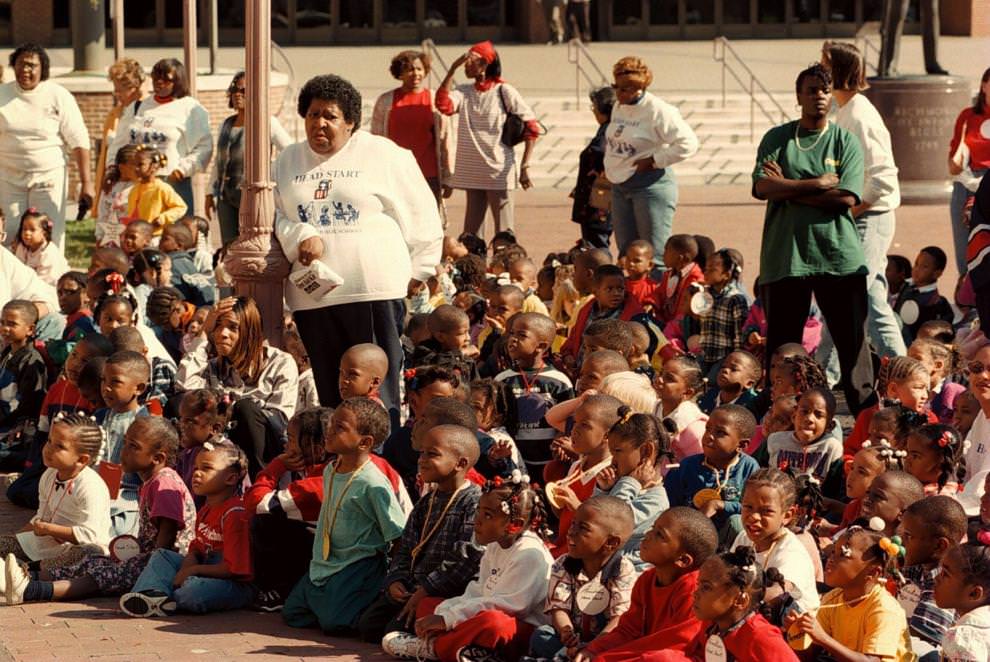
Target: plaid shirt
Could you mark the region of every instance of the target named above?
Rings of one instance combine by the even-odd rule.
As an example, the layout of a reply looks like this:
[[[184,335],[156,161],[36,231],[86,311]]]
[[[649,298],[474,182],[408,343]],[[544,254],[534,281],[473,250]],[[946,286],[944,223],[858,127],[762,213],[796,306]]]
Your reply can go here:
[[[898,600],[909,614],[908,622],[911,633],[938,647],[947,630],[955,622],[955,612],[951,610],[943,610],[936,606],[933,593],[937,568],[927,569],[920,565],[904,567],[903,574],[908,583],[898,591]],[[920,598],[913,612],[909,613],[910,605],[905,599],[905,591],[911,592],[916,598]]]
[[[391,562],[384,584],[385,588],[398,580],[411,589],[421,585],[430,596],[447,598],[461,595],[468,583],[476,577],[484,549],[472,543],[475,516],[482,491],[477,485],[469,484],[456,495],[456,501],[446,513],[444,520],[425,545],[413,566],[411,552],[419,543],[422,536],[429,533],[443,512],[451,496],[439,493],[431,509],[429,495],[420,498],[409,517]]]
[[[743,346],[742,328],[748,313],[748,302],[736,283],[732,282],[723,289],[721,293],[717,293],[709,286],[705,291],[713,297],[714,303],[711,311],[700,317],[700,345],[705,363],[710,365],[722,360],[725,356]]]

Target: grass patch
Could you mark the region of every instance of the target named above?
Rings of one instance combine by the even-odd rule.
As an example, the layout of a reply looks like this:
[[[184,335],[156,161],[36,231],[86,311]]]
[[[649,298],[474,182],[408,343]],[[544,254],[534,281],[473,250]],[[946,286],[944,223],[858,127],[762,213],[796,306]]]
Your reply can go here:
[[[91,218],[76,222],[70,222],[66,224],[65,248],[64,254],[71,267],[85,272],[88,268],[95,243],[95,219]]]

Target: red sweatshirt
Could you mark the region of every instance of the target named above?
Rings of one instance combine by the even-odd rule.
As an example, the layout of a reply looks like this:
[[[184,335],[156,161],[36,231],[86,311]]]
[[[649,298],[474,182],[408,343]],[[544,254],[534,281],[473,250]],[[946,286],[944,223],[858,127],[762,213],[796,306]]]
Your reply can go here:
[[[698,571],[687,573],[668,586],[659,586],[656,581],[655,569],[650,568],[641,575],[633,587],[630,608],[621,616],[617,628],[596,638],[586,647],[587,652],[596,655],[595,662],[618,662],[637,658],[636,653],[666,649],[683,650],[701,630],[702,623],[693,615],[693,596],[698,580]]]
[[[653,316],[664,325],[678,318],[685,309],[687,298],[690,292],[690,285],[696,282],[703,282],[704,278],[703,272],[697,263],[692,263],[689,272],[679,280],[672,296],[668,297],[667,292],[668,284],[674,272],[667,270],[654,292],[654,305]]]
[[[584,333],[589,321],[592,312],[596,307],[596,300],[593,296],[579,311],[575,323],[560,350],[560,355],[570,355],[575,357],[579,355]],[[627,292],[622,310],[619,314],[619,319],[629,321],[637,315],[644,314],[644,310],[636,298]]]

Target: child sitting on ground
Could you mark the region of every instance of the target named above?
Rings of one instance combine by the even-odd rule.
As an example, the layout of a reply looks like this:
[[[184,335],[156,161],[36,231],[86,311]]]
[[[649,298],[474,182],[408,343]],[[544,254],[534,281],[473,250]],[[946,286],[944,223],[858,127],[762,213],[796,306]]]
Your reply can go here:
[[[171,285],[182,292],[184,298],[195,306],[213,305],[217,301],[216,284],[212,275],[207,276],[200,272],[194,261],[195,241],[188,227],[180,223],[173,223],[162,229],[160,250],[168,256],[171,261]]]
[[[734,404],[749,408],[753,406],[758,395],[754,388],[760,378],[762,371],[760,364],[752,354],[741,349],[728,354],[722,362],[716,377],[716,385],[708,389],[700,398],[698,405],[702,412],[709,414],[717,407],[728,404]]]
[[[888,255],[885,275],[888,286],[888,303],[895,311],[905,291],[910,285],[909,281],[912,273],[912,266],[911,262],[907,257],[900,255]]]
[[[922,363],[930,373],[930,389],[931,397],[929,403],[930,408],[938,418],[939,422],[947,424],[951,422],[956,398],[967,389],[965,385],[948,381],[948,377],[955,373],[955,350],[935,340],[919,338],[912,343],[908,350],[908,355]]]
[[[786,642],[779,629],[768,622],[761,612],[767,608],[764,602],[771,587],[783,583],[783,575],[774,567],[765,569],[757,561],[758,554],[751,547],[739,547],[731,551],[710,557],[699,570],[699,586],[694,595],[694,612],[703,623],[703,629],[684,651],[684,660],[705,660],[706,650],[723,651],[727,658],[744,662],[762,662],[766,660],[796,662],[798,658]],[[674,655],[664,659],[680,659]]]
[[[154,237],[154,226],[150,223],[141,219],[136,219],[129,222],[120,237],[120,247],[132,261],[137,254],[143,250],[154,248],[152,241]]]
[[[186,216],[178,220],[180,224],[184,225],[192,235],[193,243],[192,253],[194,263],[198,272],[208,277],[214,277],[213,260],[213,254],[210,248],[209,240],[210,222],[201,216]]]
[[[927,655],[938,653],[947,629],[952,625],[954,618],[952,611],[939,608],[935,603],[934,592],[940,563],[948,551],[957,545],[965,537],[967,526],[966,514],[958,502],[947,496],[931,496],[916,502],[907,508],[899,530],[904,549],[904,567],[902,572],[905,583],[898,585],[897,597],[907,616],[913,650],[922,660]]]
[[[774,568],[781,573],[787,583],[783,588],[803,611],[815,611],[819,605],[813,561],[804,545],[789,528],[796,514],[796,486],[792,477],[775,468],[764,468],[751,475],[745,485],[742,500],[742,530],[733,541],[731,549],[738,551],[751,548],[755,554],[755,559],[765,571]],[[782,596],[782,591],[774,589],[764,596],[769,603]]]
[[[54,421],[43,454],[46,471],[41,477],[39,491],[39,506],[35,515],[17,534],[0,536],[0,555],[13,570],[22,562],[40,562],[40,569],[47,570],[62,565],[71,565],[90,553],[106,553],[110,540],[109,493],[98,473],[90,466],[99,452],[102,439],[100,429],[89,417],[78,414],[69,414]],[[5,587],[5,591],[19,590],[22,581]]]
[[[696,313],[699,321],[697,347],[703,372],[707,374],[732,352],[742,349],[744,342],[742,328],[748,314],[749,304],[738,283],[742,273],[741,254],[734,249],[721,249],[713,254],[706,262],[705,273],[705,288],[701,296],[708,295],[712,303]]]
[[[913,660],[905,613],[884,587],[884,576],[898,555],[898,545],[881,532],[853,527],[836,540],[825,567],[825,583],[834,589],[823,596],[817,613],[792,611],[784,619],[788,634],[799,646],[808,647],[800,642],[803,635],[809,636],[812,644],[838,659],[856,659],[857,654],[877,659]]]
[[[632,590],[629,609],[620,617],[618,624],[612,631],[601,634],[571,658],[576,662],[590,662],[594,660],[613,662],[634,659],[645,653],[661,650],[682,650],[701,630],[701,625],[693,611],[693,595],[698,588],[699,569],[716,551],[717,533],[710,520],[696,510],[674,506],[659,516],[642,540],[640,554],[643,561],[652,565],[639,576]]]
[[[843,451],[841,437],[841,430],[834,420],[836,405],[835,397],[826,386],[816,386],[807,390],[798,398],[793,420],[794,430],[773,433],[766,439],[770,466],[792,471],[794,476],[807,475],[813,476],[822,486],[822,491],[827,494],[841,495],[843,480]]]
[[[875,478],[863,498],[860,510],[860,523],[869,523],[876,517],[884,522],[883,535],[893,536],[900,526],[905,510],[914,503],[925,497],[921,483],[911,475],[905,472],[888,470]]]
[[[475,577],[483,550],[471,542],[481,489],[465,478],[481,453],[473,430],[454,425],[439,425],[429,429],[421,443],[419,470],[423,482],[435,485],[428,498],[422,498],[412,511],[393,555],[383,584],[384,590],[362,615],[358,623],[358,630],[363,640],[378,644],[388,632],[399,631],[411,633],[420,604],[427,598],[449,598],[461,595],[470,581]]]
[[[467,586],[462,595],[446,599],[425,599],[420,603],[415,624],[415,635],[397,631],[386,635],[381,644],[386,653],[402,657],[410,655],[450,662],[461,660],[490,659],[496,648],[506,659],[516,659],[525,652],[535,627],[545,623],[544,607],[552,560],[543,542],[544,510],[539,494],[530,486],[528,476],[516,472],[508,482],[497,479],[486,484],[475,519],[474,542],[485,547],[476,579]]]
[[[248,533],[249,521],[239,490],[247,471],[247,459],[243,451],[227,439],[206,446],[197,458],[192,491],[207,501],[197,514],[196,535],[185,555],[170,549],[156,549],[131,590],[119,599],[122,612],[134,617],[171,616],[177,611],[201,613],[242,608],[250,603],[254,590],[250,583],[252,571]]]
[[[506,370],[495,376],[495,381],[506,384],[511,389],[515,399],[515,416],[506,421],[509,433],[515,440],[530,475],[541,476],[544,466],[551,460],[550,443],[555,435],[555,430],[546,420],[545,415],[552,405],[573,398],[573,387],[570,380],[566,375],[547,364],[545,359],[556,331],[555,325],[549,317],[535,313],[522,313],[514,319],[507,347],[508,353],[515,367]]]
[[[963,459],[963,443],[961,437],[951,426],[939,424],[929,424],[914,430],[908,434],[904,462],[904,470],[915,477],[923,484],[926,495],[943,494],[954,498],[959,492],[959,486],[966,474],[966,469]]]
[[[0,311],[0,336],[5,344],[0,352],[0,436],[0,471],[21,472],[28,457],[32,438],[45,396],[47,384],[47,368],[41,356],[34,346],[33,338],[38,320],[38,309],[31,301],[16,299],[7,302]]]
[[[643,309],[648,312],[653,308],[658,284],[650,275],[653,268],[654,251],[651,243],[645,240],[639,239],[631,242],[627,245],[621,262],[626,275],[626,288],[634,299],[639,302]]]
[[[255,584],[258,590],[254,605],[260,611],[276,611],[281,608],[287,595],[308,569],[312,557],[313,539],[312,529],[316,526],[323,499],[323,473],[327,455],[323,442],[324,430],[330,419],[331,410],[323,408],[297,411],[288,423],[286,449],[262,470],[244,496],[244,507],[251,516],[251,548],[256,577]]]
[[[663,426],[670,435],[674,462],[679,462],[685,458],[702,452],[701,440],[704,434],[708,416],[700,410],[695,400],[704,388],[704,378],[700,367],[694,359],[686,356],[680,356],[669,359],[664,363],[659,382],[655,387],[661,397],[656,413],[662,420]]]
[[[56,292],[58,299],[60,312],[66,317],[66,322],[61,339],[62,343],[72,343],[80,340],[85,336],[97,332],[92,313],[89,307],[89,299],[86,292],[87,278],[84,272],[77,271],[68,271],[59,278],[56,284]],[[72,347],[66,347],[64,353],[56,355],[52,349],[52,341],[47,344],[49,354],[60,367],[64,362],[64,358]]]
[[[664,479],[664,484],[671,506],[693,506],[712,519],[726,546],[741,532],[740,518],[741,506],[740,501],[746,480],[759,469],[758,463],[739,449],[747,444],[755,428],[755,419],[750,411],[740,405],[723,405],[711,413],[702,442],[703,453],[682,459],[679,467],[670,471]]]
[[[324,498],[312,547],[312,558],[308,572],[300,579],[287,598],[282,613],[284,621],[293,628],[317,627],[329,634],[352,631],[357,625],[361,614],[377,597],[368,587],[381,585],[386,573],[385,553],[390,543],[401,535],[406,519],[391,485],[383,473],[368,466],[373,448],[384,441],[389,429],[389,413],[377,403],[367,398],[349,398],[341,403],[333,413],[325,438],[326,450],[337,458],[324,469],[323,488]]]
[[[833,525],[823,520],[816,523],[814,531],[818,536],[832,536],[851,525],[860,518],[861,505],[874,480],[886,471],[893,469],[900,469],[900,451],[894,449],[888,441],[881,439],[875,441],[867,440],[852,459],[845,480],[845,494],[850,502],[844,504],[840,501],[832,500],[842,511],[841,519],[838,525]],[[880,415],[874,417],[874,423],[880,418]]]
[[[928,246],[920,250],[911,271],[912,283],[900,298],[895,309],[904,322],[903,330],[906,342],[910,343],[915,339],[922,324],[931,320],[944,320],[951,323],[954,318],[952,308],[947,299],[939,294],[936,283],[942,275],[947,264],[947,257],[944,251],[936,246]],[[906,305],[912,309],[910,315]]]
[[[644,325],[648,323],[647,317],[639,301],[626,290],[625,279],[622,269],[615,265],[605,264],[595,270],[593,290],[593,298],[578,311],[575,323],[569,332],[567,340],[561,348],[560,353],[578,360],[585,330],[591,322],[605,319],[618,319],[624,321],[641,321]]]
[[[537,267],[530,257],[519,257],[508,262],[508,271],[510,282],[521,289],[524,293],[524,299],[521,312],[534,312],[549,316],[549,311],[546,305],[537,293]]]
[[[990,624],[990,533],[984,533],[982,539],[951,548],[942,557],[935,582],[934,597],[937,606],[942,609],[955,611],[956,619],[943,636],[941,654],[945,660],[976,660],[990,659],[990,640],[987,636],[987,629]]]
[[[676,234],[670,236],[665,246],[663,260],[666,270],[655,290],[653,314],[662,325],[664,333],[668,338],[677,337],[673,330],[689,309],[689,301],[692,291],[691,284],[704,281],[704,274],[696,259],[698,255],[698,245],[694,236],[687,234]]]
[[[11,249],[18,259],[36,272],[39,278],[49,285],[54,286],[59,277],[70,269],[60,247],[52,242],[53,221],[46,215],[32,206],[22,214],[19,227]]]
[[[638,571],[643,571],[646,563],[639,556],[640,544],[644,536],[660,513],[668,508],[668,500],[656,465],[670,455],[668,434],[660,425],[658,419],[650,414],[635,413],[627,406],[623,405],[618,408],[618,420],[610,429],[607,436],[608,448],[612,458],[611,465],[599,473],[596,480],[596,493],[603,493],[621,499],[631,507],[634,519],[634,528],[621,552],[630,558]]]
[[[185,484],[191,490],[193,473],[195,469],[196,458],[203,449],[205,443],[217,440],[223,431],[226,423],[225,415],[228,404],[226,399],[220,392],[209,389],[194,389],[183,394],[179,404],[178,428],[180,433],[181,448],[176,461],[175,468]],[[203,499],[197,499],[197,507],[203,506]]]
[[[470,344],[470,321],[467,313],[454,305],[442,304],[428,314],[427,324],[431,337],[414,349],[408,367],[413,368],[424,365],[446,365],[458,370],[462,380],[471,381],[476,375],[477,371],[474,365],[474,358],[479,352]]]
[[[621,552],[633,530],[632,513],[627,504],[618,498],[598,494],[585,501],[575,513],[568,536],[568,553],[556,560],[551,570],[549,589],[546,600],[546,610],[551,624],[538,627],[530,642],[530,654],[541,659],[554,659],[563,655],[572,660],[577,651],[601,633],[614,630],[622,614],[628,610],[633,586],[637,577],[634,564]],[[602,597],[587,601],[573,597],[587,593],[589,589],[597,589]]]
[[[121,457],[122,470],[137,474],[142,480],[139,500],[140,525],[133,557],[124,555],[124,538],[111,543],[110,556],[96,555],[86,557],[75,565],[52,568],[32,579],[23,574],[19,566],[8,567],[8,605],[37,601],[75,601],[94,595],[120,595],[130,590],[139,577],[155,549],[174,550],[184,555],[195,535],[196,511],[191,495],[176,472],[169,467],[178,449],[178,437],[172,424],[159,416],[138,418],[128,429]]]
[[[341,357],[338,385],[339,394],[342,400],[354,397],[366,397],[380,403],[379,389],[388,371],[388,358],[384,351],[378,345],[371,343],[361,343],[348,348]]]
[[[475,466],[476,471],[489,481],[498,475],[508,479],[513,469],[522,469],[523,462],[515,443],[504,426],[505,417],[509,410],[509,395],[504,385],[497,384],[491,379],[481,379],[470,383],[470,403],[475,412],[479,433],[480,457]]]
[[[295,361],[299,375],[298,388],[298,395],[295,410],[297,412],[320,406],[319,397],[311,364],[304,344],[296,328],[287,326],[283,331],[283,343],[285,350]],[[187,328],[184,344],[191,334],[196,323],[196,315],[193,320]],[[204,310],[209,310],[209,307],[197,309],[197,317]]]

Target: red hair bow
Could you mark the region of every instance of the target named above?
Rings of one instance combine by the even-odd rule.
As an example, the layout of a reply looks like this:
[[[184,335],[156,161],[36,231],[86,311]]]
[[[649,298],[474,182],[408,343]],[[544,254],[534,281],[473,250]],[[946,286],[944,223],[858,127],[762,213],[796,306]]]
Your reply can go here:
[[[113,294],[119,294],[124,284],[124,277],[120,273],[114,272],[107,275],[105,280],[109,284]]]
[[[411,368],[404,370],[403,375],[405,380],[409,380],[413,379],[416,375],[416,368]]]
[[[944,431],[937,441],[939,447],[944,448],[948,446],[952,443],[952,439],[950,434],[948,431]]]
[[[986,546],[990,546],[990,530],[982,530],[977,533],[976,538],[978,542]]]

